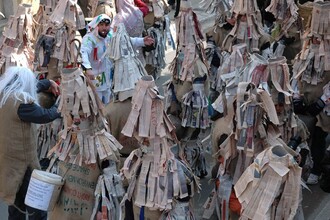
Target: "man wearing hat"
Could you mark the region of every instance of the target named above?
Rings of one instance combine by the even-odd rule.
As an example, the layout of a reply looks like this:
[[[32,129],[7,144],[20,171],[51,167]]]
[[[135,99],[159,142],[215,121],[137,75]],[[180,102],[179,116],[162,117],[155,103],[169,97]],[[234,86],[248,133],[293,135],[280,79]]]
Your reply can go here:
[[[97,94],[104,104],[108,104],[110,101],[111,92],[112,70],[113,66],[109,56],[105,56],[106,50],[110,42],[111,36],[110,29],[111,19],[108,15],[104,14],[100,14],[94,18],[88,25],[88,33],[83,37],[82,42],[81,52],[82,56],[82,63],[83,67],[86,71],[86,75],[92,80],[96,88]],[[132,44],[136,47],[148,45],[152,45],[155,41],[150,37],[148,36],[144,38],[131,38]]]

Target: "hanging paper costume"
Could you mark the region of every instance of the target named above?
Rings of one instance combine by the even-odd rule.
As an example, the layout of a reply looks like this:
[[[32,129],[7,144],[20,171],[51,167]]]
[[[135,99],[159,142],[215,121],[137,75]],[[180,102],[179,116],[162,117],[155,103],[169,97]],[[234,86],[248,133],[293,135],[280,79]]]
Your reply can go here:
[[[74,63],[79,52],[79,50],[73,41],[76,35],[76,31],[85,28],[85,21],[84,16],[80,7],[77,3],[77,0],[60,0],[56,6],[53,12],[49,17],[49,21],[47,27],[44,28],[44,33],[39,36],[35,50],[36,53],[34,62],[37,68],[48,66],[48,73],[47,78],[55,80],[59,78],[61,69],[68,64]],[[40,59],[41,56],[44,59]]]
[[[263,47],[269,40],[267,34],[263,31],[261,21],[261,15],[257,5],[256,0],[238,0],[234,2],[234,3],[231,9],[232,13],[234,13],[237,18],[236,22],[234,26],[230,32],[226,37],[223,43],[223,49],[232,52],[232,46],[239,43],[247,43],[247,48],[249,53],[255,52],[260,53]],[[246,21],[241,19],[241,16],[246,16]]]
[[[135,51],[130,38],[126,31],[124,24],[120,23],[117,27],[115,32],[110,42],[110,46],[108,48],[108,55],[114,62],[114,70],[113,87],[113,91],[119,100],[122,101],[130,97],[132,97],[135,85],[135,84],[142,76],[147,74],[142,64],[138,58]]]
[[[301,176],[301,169],[290,154],[281,145],[277,145],[269,148],[259,154],[254,161],[245,171],[236,184],[235,189],[236,194],[242,206],[242,210],[241,219],[293,219],[297,211],[299,200],[299,193],[300,187],[298,187]]]
[[[140,211],[146,208],[153,210],[170,210],[175,209],[176,205],[175,200],[189,199],[198,188],[198,186],[194,175],[184,162],[175,157],[170,148],[170,143],[173,142],[174,127],[163,109],[162,97],[160,96],[152,76],[143,76],[137,84],[134,95],[132,99],[132,109],[122,133],[128,136],[134,135],[142,144],[141,148],[134,150],[126,160],[122,171],[125,176],[130,182],[127,192],[127,199],[132,199],[136,206],[141,207]]]
[[[34,40],[34,36],[33,32],[35,27],[35,23],[33,22],[33,18],[31,5],[25,4],[20,4],[17,9],[16,13],[8,19],[8,23],[3,32],[3,36],[0,43],[0,73],[3,73],[8,67],[13,66],[22,66],[32,68],[32,64],[34,56],[33,54],[32,43]]]
[[[330,35],[329,33],[330,27],[328,23],[329,17],[327,13],[330,7],[329,2],[318,2],[314,4],[310,29],[304,34],[305,38],[301,52],[295,58],[293,66],[293,85],[295,89],[295,93],[304,95],[304,105],[309,106],[318,101],[323,94],[324,96],[320,105],[324,105],[319,114],[317,114],[317,126],[321,127],[324,131],[328,132],[330,128],[328,124],[330,118],[329,116],[330,109],[327,98],[330,76]]]
[[[57,143],[47,154],[52,157],[51,166],[58,158],[58,172],[66,180],[60,197],[60,201],[56,206],[50,218],[51,219],[65,218],[70,219],[78,217],[82,219],[87,219],[94,218],[97,213],[101,212],[103,216],[116,219],[121,219],[121,211],[120,200],[124,193],[120,176],[118,175],[116,164],[119,160],[119,151],[122,147],[119,143],[107,130],[106,122],[101,111],[101,104],[95,92],[95,89],[89,79],[83,74],[81,69],[77,68],[63,68],[61,75],[61,95],[58,109],[62,114],[64,127],[59,133],[60,139]],[[84,211],[80,214],[72,212],[64,212],[69,207],[75,207],[77,206],[85,206]],[[99,165],[108,160],[109,166],[103,168],[103,175]],[[72,178],[80,178],[80,182],[72,181]],[[70,202],[65,202],[66,198],[70,198]],[[79,203],[76,199],[80,198]],[[71,192],[76,189],[75,193]],[[102,207],[101,211],[98,207]]]

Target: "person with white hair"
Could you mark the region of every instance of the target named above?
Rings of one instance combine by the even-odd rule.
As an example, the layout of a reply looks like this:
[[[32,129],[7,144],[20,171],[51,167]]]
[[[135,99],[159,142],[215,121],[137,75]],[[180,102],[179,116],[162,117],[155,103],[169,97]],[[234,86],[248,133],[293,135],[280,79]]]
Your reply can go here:
[[[0,78],[0,173],[0,198],[8,204],[8,208],[9,220],[25,219],[27,213],[30,220],[34,219],[39,220],[47,219],[47,213],[27,206],[24,203],[25,198],[29,182],[33,169],[40,169],[37,154],[37,137],[36,124],[48,123],[60,117],[60,113],[57,112],[57,106],[55,105],[48,109],[45,109],[38,104],[37,97],[37,93],[43,91],[47,91],[51,92],[55,95],[59,95],[59,87],[54,81],[45,79],[38,82],[34,73],[26,67],[9,67],[6,71]]]
[[[109,45],[111,37],[110,27],[111,19],[108,15],[104,14],[100,14],[94,18],[88,25],[89,32],[83,37],[82,42],[81,50],[80,51],[82,55],[82,67],[86,70],[86,74],[93,82],[96,88],[97,94],[104,104],[108,104],[110,101],[111,92],[112,76],[111,77],[113,65],[109,57],[110,56],[106,56],[106,50]],[[149,36],[142,38],[143,37],[131,38],[132,43],[134,47],[141,47],[147,45],[152,45],[155,41]]]

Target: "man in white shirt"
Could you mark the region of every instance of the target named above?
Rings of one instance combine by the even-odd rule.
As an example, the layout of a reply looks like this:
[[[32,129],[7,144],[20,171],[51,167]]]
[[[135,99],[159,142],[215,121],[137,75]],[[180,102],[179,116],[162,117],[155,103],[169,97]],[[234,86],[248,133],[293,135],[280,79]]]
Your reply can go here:
[[[109,45],[111,37],[110,28],[111,21],[110,17],[105,14],[102,14],[97,16],[88,24],[89,32],[83,37],[82,42],[81,51],[82,57],[82,63],[83,67],[86,71],[86,75],[92,80],[95,86],[97,94],[104,104],[108,104],[110,101],[111,92],[112,74],[112,70],[113,66],[111,61],[109,57],[105,55],[106,50]],[[147,45],[152,45],[155,41],[149,36],[142,38],[131,38],[134,47],[139,47]]]

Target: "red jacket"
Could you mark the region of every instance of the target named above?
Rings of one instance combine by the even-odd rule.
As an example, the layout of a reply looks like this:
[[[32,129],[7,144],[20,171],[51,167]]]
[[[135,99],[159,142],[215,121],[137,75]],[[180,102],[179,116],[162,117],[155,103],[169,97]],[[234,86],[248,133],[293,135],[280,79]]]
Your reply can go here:
[[[147,5],[141,0],[134,0],[135,5],[142,11],[143,15],[144,18],[149,12],[149,9]]]

